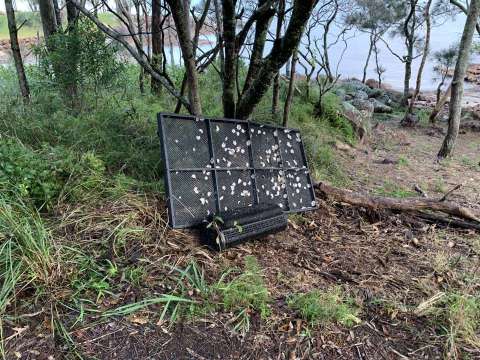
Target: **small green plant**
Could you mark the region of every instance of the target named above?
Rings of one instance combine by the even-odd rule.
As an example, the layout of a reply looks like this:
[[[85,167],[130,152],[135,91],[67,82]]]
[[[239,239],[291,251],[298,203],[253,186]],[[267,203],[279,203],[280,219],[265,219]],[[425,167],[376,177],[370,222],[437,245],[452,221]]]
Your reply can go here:
[[[408,159],[404,156],[400,156],[398,159],[398,165],[401,166],[407,166],[409,163]]]
[[[264,319],[271,313],[268,304],[270,298],[268,290],[265,285],[261,269],[256,258],[248,255],[245,259],[245,267],[243,272],[241,272],[231,280],[227,282],[225,278],[231,275],[232,271],[225,273],[215,287],[222,299],[223,306],[226,310],[235,312],[234,326],[234,330],[243,333],[248,332],[250,325],[250,315],[252,311],[258,311]]]
[[[446,337],[447,348],[451,358],[460,358],[459,354],[462,346],[467,346],[476,348],[480,348],[480,297],[476,294],[471,294],[454,292],[450,293],[443,297],[441,301],[437,303],[426,312],[427,316],[435,321],[444,333]]]
[[[418,110],[416,114],[417,116],[419,125],[425,127],[429,125],[430,123],[429,119],[430,113],[431,112],[425,109],[420,109],[422,110]]]
[[[465,166],[473,170],[479,170],[480,168],[478,161],[476,161],[466,156],[463,156],[461,159],[461,163]]]
[[[127,267],[124,271],[124,278],[130,283],[135,286],[139,286],[143,283],[142,282],[146,275],[146,271],[145,271],[144,267],[140,266],[132,267],[134,266],[131,267]]]
[[[398,198],[402,198],[411,197],[416,195],[417,194],[413,191],[408,190],[397,184],[390,181],[385,181],[383,186],[379,188],[375,191],[377,195],[394,197]]]
[[[346,295],[340,287],[334,287],[325,291],[315,290],[310,292],[291,296],[288,300],[289,307],[298,312],[300,316],[308,322],[310,326],[325,325],[332,323],[337,323],[345,326],[350,327],[361,322],[358,316],[359,311],[355,304],[354,300]]]

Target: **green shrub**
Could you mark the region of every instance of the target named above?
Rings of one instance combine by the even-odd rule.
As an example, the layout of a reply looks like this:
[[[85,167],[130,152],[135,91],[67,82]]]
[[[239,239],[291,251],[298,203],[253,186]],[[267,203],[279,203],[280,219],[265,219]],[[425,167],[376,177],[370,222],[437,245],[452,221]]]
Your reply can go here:
[[[4,139],[0,144],[0,188],[3,192],[20,196],[40,208],[44,206],[51,207],[63,192],[67,196],[72,196],[76,198],[84,192],[90,191],[96,187],[101,179],[104,171],[103,163],[90,152],[79,156],[64,148],[44,146],[40,151],[34,151],[13,139]],[[68,182],[70,188],[64,189]]]
[[[351,144],[355,144],[355,134],[352,126],[348,120],[342,115],[341,110],[341,106],[339,98],[335,94],[331,93],[327,93],[323,98],[323,114],[320,120],[329,124],[331,128],[344,138],[343,140]]]
[[[307,293],[295,295],[288,299],[288,304],[290,308],[297,311],[302,318],[309,322],[310,326],[325,325],[329,323],[337,323],[349,327],[354,325],[360,322],[357,316],[359,311],[355,305],[354,301],[346,296],[340,287],[335,287],[325,291],[315,290]]]
[[[108,43],[105,34],[101,31],[88,19],[81,17],[74,27],[66,32],[59,32],[50,37],[47,44],[35,49],[40,57],[40,67],[39,76],[44,75],[43,88],[49,86],[72,98],[71,101],[79,106],[81,100],[95,102],[98,95],[99,89],[111,89],[118,85],[118,81],[124,73],[124,64],[118,60],[116,45]],[[72,88],[76,86],[76,91]]]

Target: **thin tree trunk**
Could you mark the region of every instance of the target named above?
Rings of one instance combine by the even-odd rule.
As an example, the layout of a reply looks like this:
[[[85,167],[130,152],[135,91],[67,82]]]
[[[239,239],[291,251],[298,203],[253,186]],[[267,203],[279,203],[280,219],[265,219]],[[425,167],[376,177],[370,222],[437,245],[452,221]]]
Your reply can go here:
[[[187,75],[188,89],[188,94],[190,105],[190,112],[194,115],[201,115],[202,111],[198,86],[198,76],[192,42],[191,32],[189,18],[189,9],[185,7],[185,3],[181,1],[171,0],[167,0],[171,10],[178,36],[180,46],[184,62]]]
[[[152,9],[151,28],[152,32],[151,36],[152,40],[152,66],[155,68],[160,70],[162,67],[162,57],[163,37],[161,25],[161,0],[152,0]],[[161,83],[153,78],[151,80],[151,91],[158,96],[161,92]]]
[[[280,91],[280,71],[275,76],[273,81],[272,96],[272,115],[276,115],[278,111],[279,95]],[[284,18],[285,4],[285,0],[280,0],[279,3],[276,28],[276,39],[280,39]]]
[[[137,29],[140,48],[143,50],[144,40],[143,32],[143,28],[141,18],[141,12],[140,0],[136,0],[134,4],[135,6],[136,15]],[[142,66],[140,64],[139,66],[139,87],[141,94],[145,94],[144,74],[144,70]]]
[[[222,0],[223,22],[223,38],[225,46],[225,65],[222,96],[224,116],[228,118],[234,118],[236,110],[235,95],[236,69],[236,31],[235,8],[235,1],[231,0]]]
[[[219,45],[220,68],[220,78],[223,84],[225,73],[225,57],[222,36],[223,32],[222,13],[219,2],[219,0],[214,0],[214,5],[216,25],[216,31],[217,41]]]
[[[424,70],[425,65],[430,51],[431,27],[431,23],[430,8],[433,0],[428,0],[425,7],[424,15],[426,23],[426,29],[424,50],[422,56],[421,62],[418,70],[416,83],[416,87],[410,102],[407,112],[407,114],[411,114],[413,111],[414,104],[420,92],[421,88],[422,75]]]
[[[24,66],[21,54],[18,39],[17,28],[14,9],[13,10],[12,0],[5,0],[5,6],[7,18],[10,37],[11,47],[12,53],[14,60],[15,65],[21,93],[24,103],[28,103],[30,99],[30,94],[28,82],[26,77],[25,72]]]
[[[459,131],[461,112],[461,104],[463,96],[463,91],[464,79],[466,74],[473,37],[478,17],[480,13],[480,0],[472,0],[470,6],[464,29],[459,48],[459,53],[452,81],[452,92],[449,110],[449,122],[447,134],[438,155],[440,159],[450,156],[453,152],[457,136]]]
[[[362,83],[364,83],[365,85],[366,80],[368,67],[373,49],[374,42],[373,41],[373,35],[374,37],[373,31],[370,35],[370,41],[368,54],[366,60],[363,71]]]
[[[431,124],[435,123],[439,113],[440,113],[446,103],[451,95],[452,84],[451,82],[449,86],[443,95],[437,102],[429,117],[429,120]]]
[[[283,127],[286,127],[288,124],[290,109],[292,104],[294,93],[295,74],[296,72],[296,64],[298,60],[298,56],[296,50],[292,56],[290,77],[288,90],[285,104],[284,108],[283,121]]]
[[[407,106],[410,92],[410,83],[412,72],[412,65],[415,39],[414,34],[416,22],[415,10],[419,0],[410,0],[409,3],[409,12],[403,26],[403,32],[405,37],[405,41],[407,48],[407,55],[405,59],[404,89],[402,98],[401,105]],[[410,20],[412,24],[409,28]]]

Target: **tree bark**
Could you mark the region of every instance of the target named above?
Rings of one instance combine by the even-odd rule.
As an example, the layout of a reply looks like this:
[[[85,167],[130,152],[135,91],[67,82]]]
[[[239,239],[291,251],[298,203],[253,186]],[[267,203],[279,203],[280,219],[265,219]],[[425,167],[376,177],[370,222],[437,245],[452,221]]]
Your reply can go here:
[[[39,0],[39,5],[40,13],[45,41],[48,47],[48,40],[58,29],[53,1],[51,0]]]
[[[279,95],[280,91],[280,71],[275,76],[273,81],[272,96],[272,115],[276,115],[278,111]],[[285,6],[285,0],[279,0],[276,30],[276,39],[279,39],[281,36],[281,31],[283,26]]]
[[[275,41],[271,51],[267,57],[262,60],[262,65],[258,72],[258,74],[247,89],[243,93],[241,98],[237,106],[237,111],[236,118],[245,119],[249,117],[253,111],[255,107],[261,100],[270,86],[274,76],[287,61],[298,46],[306,24],[317,1],[315,0],[296,0],[294,3],[291,18],[285,34],[282,38]]]
[[[5,6],[7,18],[12,53],[16,69],[21,94],[23,98],[24,103],[28,103],[30,99],[30,92],[28,82],[26,76],[23,62],[18,41],[17,26],[15,17],[15,13],[13,7],[12,0],[5,0]]]
[[[374,36],[373,31],[370,35],[370,40],[368,53],[364,67],[363,72],[362,83],[365,83],[366,81],[368,67],[373,49],[374,45],[373,38]]]
[[[56,21],[57,23],[57,27],[60,28],[62,27],[62,24],[61,11],[58,4],[58,0],[53,0],[53,4],[55,12]]]
[[[194,115],[201,115],[202,111],[198,86],[198,76],[192,43],[191,32],[189,18],[189,9],[185,8],[185,2],[174,0],[166,0],[170,7],[177,32],[178,37],[183,58],[187,76],[188,88],[188,94],[190,105],[190,112]]]
[[[223,31],[223,38],[225,45],[225,54],[224,59],[225,63],[223,83],[223,93],[222,97],[223,103],[224,116],[228,118],[234,118],[236,113],[235,92],[236,70],[236,29],[235,10],[236,0],[222,0],[222,7]]]
[[[291,66],[291,70],[290,74],[289,85],[286,100],[284,108],[283,121],[283,127],[287,127],[289,118],[290,109],[292,104],[294,93],[294,89],[296,69],[296,64],[298,60],[298,58],[297,51],[295,51],[292,57]]]
[[[141,49],[143,49],[144,41],[143,30],[141,18],[141,11],[140,0],[136,0],[134,3],[136,14],[137,31],[139,44]],[[139,89],[142,95],[143,94],[145,93],[145,89],[144,72],[143,68],[140,64],[139,67]]]
[[[403,31],[405,38],[405,42],[407,49],[407,54],[404,61],[405,63],[404,86],[403,97],[401,103],[403,106],[407,106],[409,97],[410,89],[410,81],[412,73],[412,65],[414,48],[415,38],[415,34],[414,34],[416,22],[416,18],[415,13],[418,0],[410,0],[409,5],[410,9],[403,26]],[[410,22],[412,23],[410,26]]]
[[[466,74],[473,37],[478,18],[480,11],[480,0],[472,0],[470,6],[464,29],[459,48],[459,53],[452,81],[451,99],[449,109],[449,115],[448,130],[437,158],[442,159],[450,156],[453,152],[457,136],[459,131],[461,112],[461,104],[463,96],[463,91],[464,79]]]
[[[152,40],[152,66],[155,68],[160,70],[162,67],[162,54],[164,41],[163,36],[162,25],[161,27],[162,21],[161,0],[152,0],[151,30],[152,32],[151,36]],[[151,91],[158,96],[161,92],[161,83],[152,77],[151,82]]]
[[[435,123],[438,115],[448,100],[451,94],[452,84],[451,82],[449,86],[443,95],[437,102],[429,117],[429,120],[431,124]]]

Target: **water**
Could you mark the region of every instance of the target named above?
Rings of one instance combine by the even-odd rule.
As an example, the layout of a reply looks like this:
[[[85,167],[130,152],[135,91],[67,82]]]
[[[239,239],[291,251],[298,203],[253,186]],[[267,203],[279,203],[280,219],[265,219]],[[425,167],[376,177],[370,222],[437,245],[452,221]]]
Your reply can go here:
[[[447,48],[451,45],[459,43],[462,35],[465,20],[464,16],[459,15],[454,19],[450,19],[444,23],[432,28],[431,39],[431,51],[425,67],[422,79],[422,90],[427,91],[434,90],[438,84],[435,79],[434,64],[432,60],[432,54],[436,51]],[[338,72],[342,78],[354,77],[362,79],[363,74],[363,69],[368,52],[369,42],[369,35],[364,33],[357,31],[350,33],[351,38],[348,42],[348,47],[339,65]],[[379,64],[387,69],[383,76],[383,82],[389,84],[395,89],[403,89],[404,74],[405,68],[403,63],[391,53],[381,40],[378,45],[380,50],[379,57]],[[391,37],[387,35],[385,39],[393,50],[401,56],[406,52],[402,37]],[[333,65],[337,64],[343,50],[343,45],[333,47],[330,55]],[[378,78],[375,69],[375,65],[374,56],[372,55],[366,78]],[[421,59],[418,58],[413,61],[413,74],[411,83],[411,87],[415,87],[416,75]],[[478,61],[478,55],[472,58],[473,62]],[[304,71],[301,67],[299,71]]]

